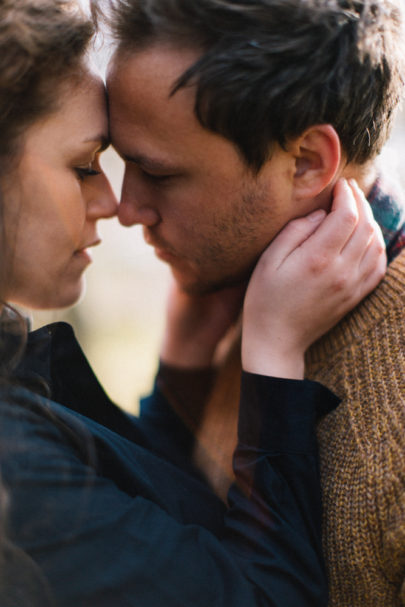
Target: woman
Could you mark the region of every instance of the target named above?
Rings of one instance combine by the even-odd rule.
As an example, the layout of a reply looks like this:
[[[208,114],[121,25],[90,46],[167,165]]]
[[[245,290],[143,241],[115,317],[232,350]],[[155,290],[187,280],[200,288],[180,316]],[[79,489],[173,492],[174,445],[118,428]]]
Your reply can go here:
[[[314,428],[317,410],[330,411],[338,400],[321,386],[302,380],[304,353],[311,339],[325,331],[379,281],[385,271],[382,241],[365,202],[355,187],[338,182],[333,211],[326,219],[322,211],[292,223],[264,254],[253,275],[246,296],[243,325],[243,376],[239,424],[239,445],[235,452],[236,482],[229,492],[227,506],[211,491],[191,462],[192,436],[157,387],[137,419],[122,412],[105,396],[67,325],[50,325],[24,338],[17,316],[3,303],[0,403],[0,434],[2,489],[2,556],[0,572],[1,607],[21,605],[101,606],[186,606],[325,605],[327,592],[320,545],[320,494]],[[96,220],[114,215],[117,204],[98,162],[108,136],[103,89],[86,66],[85,55],[93,27],[70,0],[0,0],[0,93],[2,248],[2,301],[44,308],[72,305],[81,293],[83,272],[91,260],[88,248],[98,243]],[[218,309],[218,301],[199,302],[175,292],[164,351],[165,359],[172,362],[193,338],[199,361],[207,361],[227,322],[227,313],[208,340],[200,340]],[[331,244],[328,268],[317,275],[313,270],[314,251],[326,240]],[[342,262],[353,270],[345,285],[339,285],[334,273]],[[292,290],[302,292],[299,304],[290,297]]]

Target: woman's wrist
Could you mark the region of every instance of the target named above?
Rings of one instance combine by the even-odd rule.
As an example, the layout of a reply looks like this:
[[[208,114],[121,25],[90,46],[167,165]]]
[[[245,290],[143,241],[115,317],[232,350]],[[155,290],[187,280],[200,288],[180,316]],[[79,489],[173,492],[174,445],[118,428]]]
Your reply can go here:
[[[242,368],[246,371],[262,375],[291,379],[302,380],[304,376],[305,361],[304,360],[304,352],[299,349],[287,349],[268,344],[263,345],[261,344],[247,343],[242,340]]]

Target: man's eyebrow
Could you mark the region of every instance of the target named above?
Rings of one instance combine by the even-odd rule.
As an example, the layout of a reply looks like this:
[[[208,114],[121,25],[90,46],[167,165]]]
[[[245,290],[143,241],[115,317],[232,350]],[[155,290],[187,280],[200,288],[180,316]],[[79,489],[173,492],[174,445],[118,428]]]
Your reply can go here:
[[[178,169],[173,166],[158,159],[152,158],[141,154],[137,155],[132,155],[122,154],[121,156],[124,161],[132,163],[139,165],[148,170],[155,171],[175,171]]]

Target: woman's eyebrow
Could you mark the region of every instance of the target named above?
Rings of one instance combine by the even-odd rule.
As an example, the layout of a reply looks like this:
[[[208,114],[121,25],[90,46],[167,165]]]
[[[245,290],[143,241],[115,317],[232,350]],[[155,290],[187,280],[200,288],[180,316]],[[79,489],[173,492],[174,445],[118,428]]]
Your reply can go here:
[[[102,134],[101,134],[89,137],[84,140],[83,143],[100,143],[100,151],[103,151],[108,148],[111,142],[110,141],[109,137],[107,137],[104,133]]]

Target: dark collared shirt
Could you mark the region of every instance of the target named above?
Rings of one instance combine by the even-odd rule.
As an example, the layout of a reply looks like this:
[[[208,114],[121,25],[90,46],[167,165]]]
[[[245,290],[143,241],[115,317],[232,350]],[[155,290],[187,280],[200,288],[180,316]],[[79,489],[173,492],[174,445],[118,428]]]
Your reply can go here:
[[[330,392],[315,382],[283,380],[243,373],[238,445],[235,455],[236,484],[230,489],[227,508],[215,495],[193,467],[190,458],[192,437],[157,388],[143,403],[140,418],[126,414],[108,399],[87,363],[68,325],[58,323],[32,333],[19,374],[31,387],[2,387],[0,393],[0,436],[2,477],[9,490],[7,536],[12,550],[5,550],[6,561],[2,569],[1,606],[54,604],[68,607],[253,607],[258,606],[315,607],[327,604],[327,589],[321,549],[321,521],[318,461],[314,425],[318,413],[332,410],[339,402]],[[38,586],[27,578],[36,579],[44,594],[37,598],[32,594],[24,604],[24,582],[32,589]],[[50,386],[51,398],[42,396],[31,388],[42,377]],[[18,579],[22,582],[20,602],[11,597]],[[25,554],[18,577],[18,554]]]

